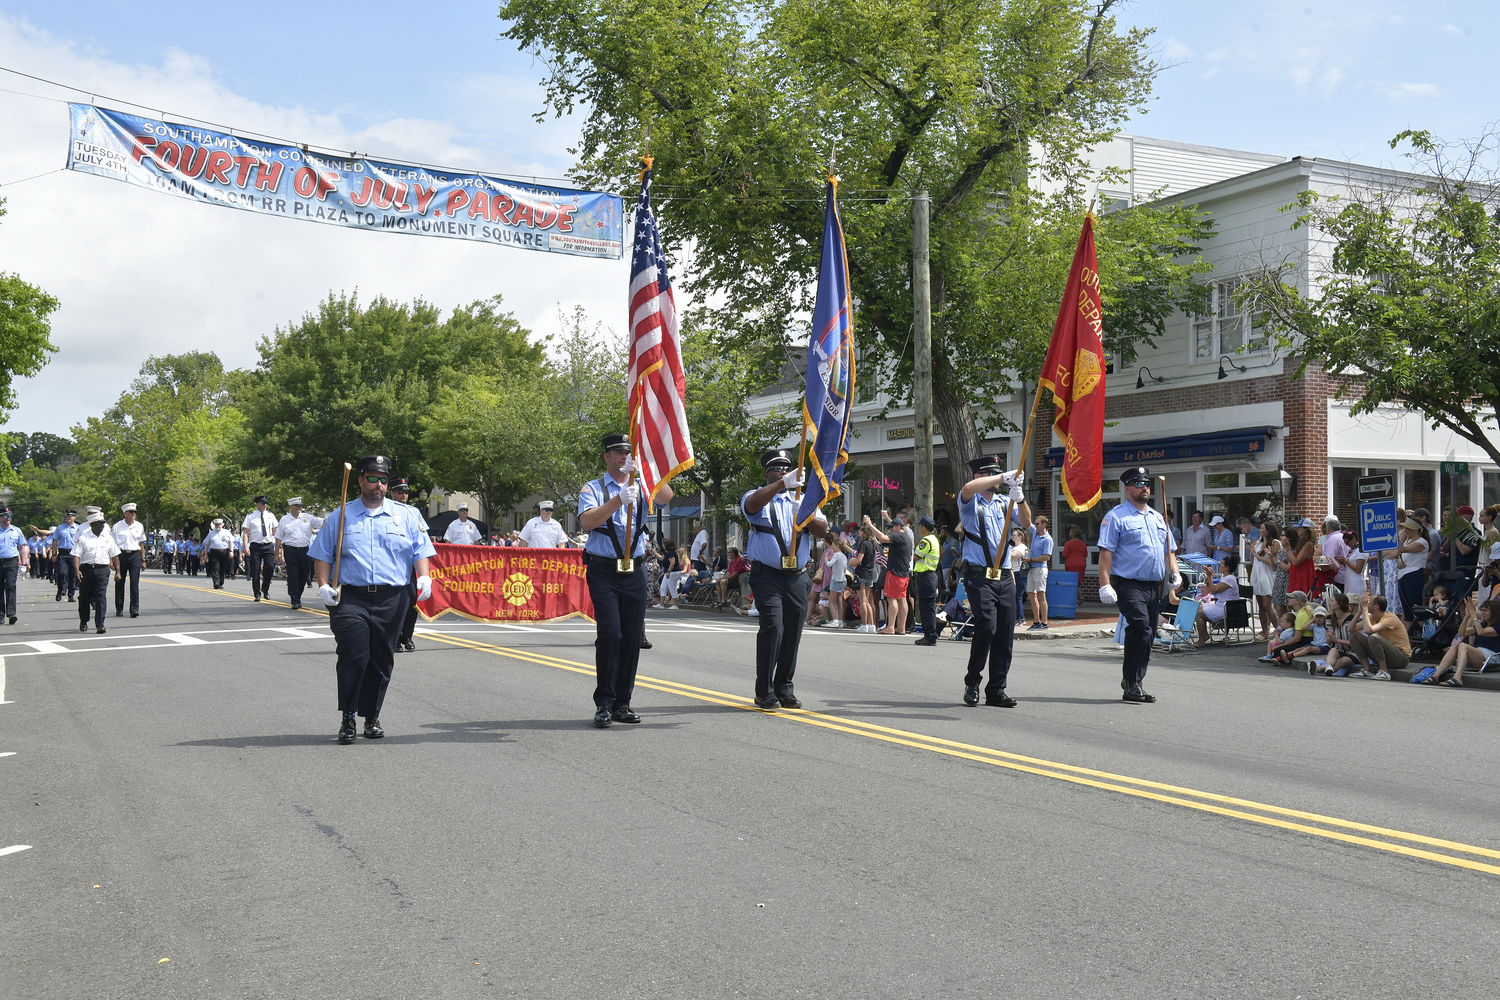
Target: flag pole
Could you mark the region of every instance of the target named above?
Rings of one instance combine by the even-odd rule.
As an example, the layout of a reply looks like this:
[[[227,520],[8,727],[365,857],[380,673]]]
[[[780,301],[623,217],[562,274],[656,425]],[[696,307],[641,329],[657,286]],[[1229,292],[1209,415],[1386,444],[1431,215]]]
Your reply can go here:
[[[796,559],[797,551],[799,530],[798,525],[802,488],[799,484],[794,497],[793,530],[791,544],[791,558]],[[804,397],[802,422],[801,441],[799,448],[798,473],[799,481],[803,479],[805,463],[807,435],[806,401]]]
[[[1043,386],[1039,381],[1030,414],[1017,466],[1018,473],[1024,468],[1034,430],[1035,421]],[[1015,505],[1014,497],[1008,501],[1004,523],[1005,538],[1003,546],[997,546],[995,569],[1000,569],[1003,564],[1004,555],[1008,550],[1011,518]]]

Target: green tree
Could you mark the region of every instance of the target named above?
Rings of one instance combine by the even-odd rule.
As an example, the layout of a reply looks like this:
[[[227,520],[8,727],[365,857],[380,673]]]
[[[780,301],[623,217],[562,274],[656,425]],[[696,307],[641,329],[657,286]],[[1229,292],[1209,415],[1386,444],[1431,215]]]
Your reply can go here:
[[[778,444],[799,426],[797,413],[773,410],[756,420],[750,417],[749,404],[754,395],[773,381],[776,369],[765,366],[745,349],[706,329],[689,329],[682,338],[687,414],[696,463],[674,480],[677,492],[701,491],[705,499],[704,522],[714,525],[711,535],[715,545],[723,536],[719,527],[725,517],[742,523],[737,501],[744,491],[764,484],[760,463],[760,453]]]
[[[1271,263],[1243,287],[1244,305],[1267,311],[1271,328],[1302,355],[1296,377],[1314,366],[1343,379],[1335,395],[1352,396],[1355,415],[1392,403],[1413,410],[1481,448],[1500,464],[1500,441],[1495,433],[1500,401],[1500,201],[1495,170],[1489,165],[1498,136],[1494,133],[1474,142],[1447,147],[1424,131],[1406,131],[1391,141],[1392,149],[1408,141],[1421,175],[1388,178],[1383,184],[1353,188],[1348,197],[1321,201],[1315,192],[1305,192],[1291,208],[1299,213],[1292,228],[1312,227],[1332,250],[1325,262],[1291,259]],[[1298,289],[1303,282],[1312,289],[1308,295]]]
[[[540,370],[545,351],[510,314],[500,312],[499,296],[455,310],[445,322],[435,307],[418,299],[408,306],[380,297],[363,307],[355,295],[330,295],[314,313],[260,341],[260,363],[236,397],[246,419],[239,449],[245,465],[300,483],[324,497],[337,496],[345,462],[371,452],[389,455],[397,472],[424,484],[433,484],[435,471],[422,447],[421,417],[439,402],[444,388],[458,385],[464,375],[521,374]]]
[[[50,316],[59,306],[58,300],[39,288],[26,282],[17,274],[0,272],[0,423],[4,422],[16,405],[15,378],[36,375],[57,349],[50,340]],[[0,450],[0,481],[13,482],[12,465],[6,450]],[[6,215],[5,200],[0,198],[0,216]]]
[[[11,434],[8,449],[8,456],[13,468],[18,468],[29,460],[40,466],[56,468],[62,459],[76,454],[76,448],[70,439],[45,432],[36,432],[29,434],[19,432]]]
[[[547,384],[550,411],[557,419],[548,460],[539,464],[541,476],[540,489],[549,498],[574,507],[583,483],[603,474],[601,439],[607,433],[626,433],[628,421],[627,402],[624,391],[627,357],[623,345],[613,340],[601,322],[590,322],[583,306],[576,306],[571,313],[559,312],[560,335],[553,340],[556,355],[549,360]]]
[[[835,142],[865,393],[879,389],[905,399],[911,390],[910,192],[930,190],[935,408],[952,461],[960,465],[979,451],[979,418],[996,421],[990,403],[1041,361],[1065,279],[1067,257],[1052,251],[1076,238],[1083,210],[1078,197],[1082,152],[1104,141],[1147,99],[1156,69],[1147,52],[1149,31],[1120,29],[1111,13],[1118,0],[894,0],[862,5],[823,0],[705,4],[680,0],[507,0],[501,7],[508,37],[546,58],[548,102],[556,115],[586,109],[574,175],[582,183],[632,189],[640,146],[649,125],[656,195],[668,241],[686,248],[685,284],[715,303],[715,323],[757,349],[801,340],[818,261],[823,217],[821,190]],[[1106,315],[1106,347],[1128,353],[1158,335],[1169,312],[1202,297],[1189,280],[1204,225],[1192,210],[1142,208],[1112,216],[1099,229]]]

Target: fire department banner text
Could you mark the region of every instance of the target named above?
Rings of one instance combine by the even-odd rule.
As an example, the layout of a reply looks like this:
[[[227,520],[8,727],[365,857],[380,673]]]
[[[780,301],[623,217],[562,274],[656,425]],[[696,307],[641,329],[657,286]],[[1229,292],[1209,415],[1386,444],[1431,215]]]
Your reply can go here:
[[[294,145],[279,145],[186,125],[163,122],[85,104],[70,104],[71,124],[67,169],[99,175],[182,197],[257,213],[350,228],[479,241],[538,251],[607,258],[622,256],[622,199],[616,195],[524,184],[480,174],[315,153]]]
[[[586,581],[583,550],[438,544],[429,564],[433,585],[431,598],[417,607],[428,621],[450,612],[475,620],[506,622],[546,622],[581,616],[593,621],[593,610]]]

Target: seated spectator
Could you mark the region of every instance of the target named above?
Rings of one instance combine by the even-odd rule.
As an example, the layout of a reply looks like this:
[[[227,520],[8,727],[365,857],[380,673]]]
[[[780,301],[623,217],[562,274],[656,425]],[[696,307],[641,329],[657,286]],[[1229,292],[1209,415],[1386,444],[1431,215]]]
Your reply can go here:
[[[717,606],[722,607],[730,603],[728,595],[731,590],[742,597],[742,590],[748,583],[749,564],[737,548],[732,546],[728,550],[729,563],[724,575],[716,582],[718,601]],[[734,604],[739,604],[738,597]]]
[[[1298,656],[1327,657],[1331,647],[1329,632],[1327,625],[1328,613],[1323,607],[1314,605],[1310,609],[1312,613],[1312,634],[1310,639],[1297,646],[1290,645],[1279,650],[1276,655],[1277,661],[1283,665],[1291,665]],[[1310,662],[1307,667],[1310,674],[1321,669],[1315,662]]]
[[[1301,640],[1300,632],[1295,628],[1295,616],[1294,612],[1286,611],[1280,617],[1277,630],[1268,642],[1267,653],[1259,658],[1259,662],[1275,662],[1276,658],[1275,654],[1278,649],[1300,644]]]
[[[1365,667],[1357,675],[1368,679],[1391,680],[1390,670],[1403,668],[1408,665],[1411,653],[1410,643],[1404,622],[1389,611],[1385,596],[1365,594],[1360,603],[1361,618],[1359,631],[1350,630],[1351,651],[1362,666],[1368,662],[1376,668],[1373,672]]]
[[[1446,586],[1439,584],[1434,587],[1428,602],[1428,607],[1434,617],[1441,619],[1447,616],[1449,609],[1449,593]]]
[[[1335,593],[1329,607],[1328,639],[1330,648],[1329,654],[1321,671],[1326,676],[1345,677],[1358,668],[1359,664],[1351,652],[1350,633],[1357,625],[1357,619],[1352,608],[1349,595],[1345,593]]]
[[[1471,595],[1464,603],[1465,614],[1459,633],[1433,673],[1424,683],[1452,687],[1463,686],[1462,676],[1465,668],[1471,665],[1478,671],[1483,669],[1490,656],[1500,653],[1500,613],[1500,602],[1490,601],[1480,604],[1476,595]]]
[[[1200,594],[1200,604],[1196,621],[1198,638],[1193,644],[1200,648],[1208,644],[1210,623],[1219,624],[1225,619],[1227,603],[1240,598],[1237,574],[1239,566],[1239,557],[1231,551],[1220,559],[1217,569],[1218,578],[1216,580],[1212,571]]]

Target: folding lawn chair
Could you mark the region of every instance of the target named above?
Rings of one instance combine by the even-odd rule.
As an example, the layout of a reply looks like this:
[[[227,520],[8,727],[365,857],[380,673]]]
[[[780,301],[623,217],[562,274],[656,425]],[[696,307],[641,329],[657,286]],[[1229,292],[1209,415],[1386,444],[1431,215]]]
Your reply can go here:
[[[1215,641],[1214,636],[1218,636],[1217,642],[1224,645],[1235,644],[1252,640],[1244,635],[1250,628],[1248,601],[1243,598],[1225,602],[1225,617],[1218,623],[1209,622],[1210,641]]]
[[[1193,600],[1183,600],[1179,603],[1176,617],[1171,625],[1162,625],[1157,629],[1153,647],[1171,653],[1181,648],[1193,650],[1192,639],[1200,602]]]

